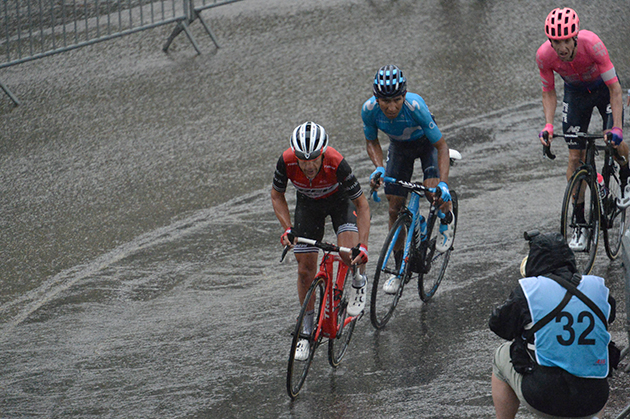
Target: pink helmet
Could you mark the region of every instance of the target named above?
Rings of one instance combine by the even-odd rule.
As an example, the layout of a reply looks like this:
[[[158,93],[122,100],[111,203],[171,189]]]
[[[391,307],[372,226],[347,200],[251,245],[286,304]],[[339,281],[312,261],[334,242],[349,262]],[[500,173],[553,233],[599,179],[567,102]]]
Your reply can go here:
[[[572,8],[556,8],[550,12],[545,21],[545,32],[548,38],[558,40],[568,39],[577,35],[579,31],[579,19],[577,14]]]

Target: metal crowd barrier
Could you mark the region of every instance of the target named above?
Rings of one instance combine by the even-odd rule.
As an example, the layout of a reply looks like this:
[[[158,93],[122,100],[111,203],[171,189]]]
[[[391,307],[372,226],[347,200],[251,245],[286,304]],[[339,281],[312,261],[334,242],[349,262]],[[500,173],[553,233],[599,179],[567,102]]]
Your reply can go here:
[[[197,52],[201,54],[200,49],[188,26],[195,20],[199,20],[217,48],[219,48],[216,38],[205,21],[201,17],[200,12],[210,8],[236,2],[241,0],[200,0],[200,5],[196,7],[193,0],[3,0],[0,9],[0,69],[130,34],[164,25],[175,24],[174,29],[163,48],[165,52],[178,34],[184,32]],[[19,101],[0,80],[0,87],[15,104],[19,106]]]

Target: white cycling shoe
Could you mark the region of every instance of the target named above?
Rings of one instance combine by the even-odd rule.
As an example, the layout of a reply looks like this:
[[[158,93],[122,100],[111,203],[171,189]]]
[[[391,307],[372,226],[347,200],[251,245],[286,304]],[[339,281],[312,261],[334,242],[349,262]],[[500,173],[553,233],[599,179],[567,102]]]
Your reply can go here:
[[[366,303],[366,297],[367,279],[363,286],[359,288],[355,288],[354,286],[351,286],[351,290],[350,297],[347,309],[347,314],[352,317],[357,316],[364,310]]]
[[[625,186],[622,196],[622,198],[617,198],[617,204],[618,208],[623,209],[627,209],[630,205],[630,184],[629,184]]]
[[[296,347],[294,360],[303,361],[307,360],[310,354],[310,348],[309,343],[307,339],[300,339]]]
[[[572,239],[569,243],[569,247],[574,251],[585,251],[589,237],[589,230],[583,227],[584,228],[576,228],[573,235]]]
[[[447,251],[453,246],[454,235],[455,217],[453,213],[451,222],[448,224],[442,224],[440,221],[439,230],[440,234],[437,239],[436,246],[436,250],[443,253]]]
[[[382,288],[385,293],[390,294],[396,294],[400,286],[401,281],[400,278],[395,275],[391,275],[388,280],[385,281]]]

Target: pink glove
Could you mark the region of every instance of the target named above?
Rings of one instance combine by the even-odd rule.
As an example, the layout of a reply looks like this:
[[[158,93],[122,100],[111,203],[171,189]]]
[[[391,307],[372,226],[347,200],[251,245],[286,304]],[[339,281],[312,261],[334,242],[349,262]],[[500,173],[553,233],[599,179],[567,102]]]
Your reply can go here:
[[[618,127],[613,127],[609,133],[607,133],[607,137],[609,141],[611,141],[614,145],[618,146],[623,140],[623,136],[622,129]]]
[[[539,134],[539,138],[546,140],[548,142],[553,136],[553,124],[546,124],[544,128]],[[547,133],[547,135],[545,138],[545,133]]]

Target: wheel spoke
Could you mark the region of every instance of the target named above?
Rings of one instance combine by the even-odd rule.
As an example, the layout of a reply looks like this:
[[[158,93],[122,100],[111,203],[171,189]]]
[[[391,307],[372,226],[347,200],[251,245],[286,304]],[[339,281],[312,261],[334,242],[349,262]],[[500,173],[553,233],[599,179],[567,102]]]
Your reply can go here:
[[[372,282],[372,286],[370,306],[370,316],[371,322],[375,328],[379,329],[385,326],[390,319],[395,309],[402,294],[405,282],[404,273],[399,273],[400,265],[403,258],[402,250],[398,251],[394,250],[396,243],[400,244],[405,242],[411,222],[411,217],[407,214],[402,214],[392,227],[382,247],[377,266]],[[398,291],[392,294],[386,293],[383,289],[383,284],[390,279],[391,275],[398,275],[402,277]],[[397,251],[399,255],[394,255]]]
[[[434,218],[427,221],[427,233],[429,236],[429,241],[426,249],[423,247],[426,252],[426,258],[429,258],[429,262],[424,264],[426,272],[418,274],[418,287],[419,295],[423,302],[427,302],[434,296],[445,274],[453,247],[444,253],[436,251],[435,246],[436,241],[440,239],[439,226],[439,221],[435,215]],[[455,226],[453,234],[455,235],[457,230],[458,210],[458,201],[455,191],[451,191],[451,195],[453,204],[453,213],[455,217]]]

